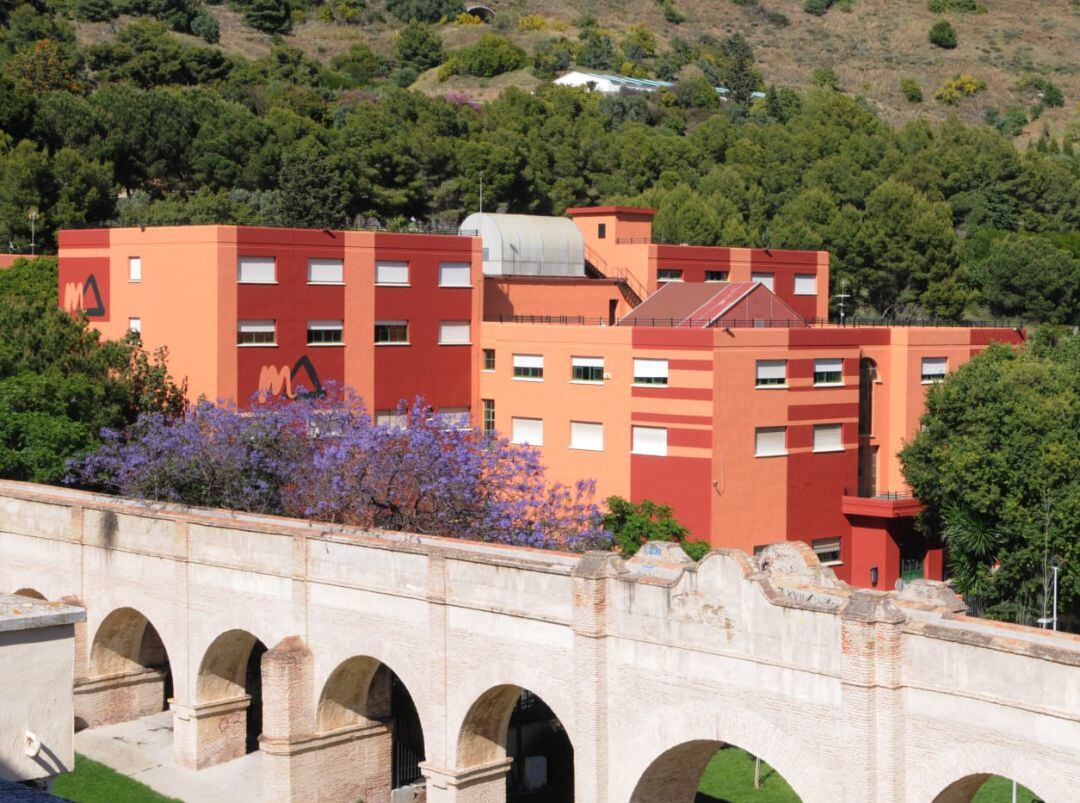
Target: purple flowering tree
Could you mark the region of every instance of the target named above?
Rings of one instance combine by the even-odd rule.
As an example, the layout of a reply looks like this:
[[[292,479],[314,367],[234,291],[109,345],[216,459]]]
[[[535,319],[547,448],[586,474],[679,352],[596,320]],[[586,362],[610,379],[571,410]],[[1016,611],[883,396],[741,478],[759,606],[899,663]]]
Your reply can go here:
[[[421,399],[400,410],[406,426],[373,425],[362,401],[351,391],[328,387],[325,396],[255,403],[251,411],[201,402],[180,419],[145,414],[126,433],[103,432],[103,447],[70,468],[69,483],[128,496],[299,517],[337,523],[546,548],[575,550],[610,547],[612,535],[603,529],[601,512],[593,501],[594,483],[582,481],[572,486],[549,482],[536,450],[470,429],[432,411]]]

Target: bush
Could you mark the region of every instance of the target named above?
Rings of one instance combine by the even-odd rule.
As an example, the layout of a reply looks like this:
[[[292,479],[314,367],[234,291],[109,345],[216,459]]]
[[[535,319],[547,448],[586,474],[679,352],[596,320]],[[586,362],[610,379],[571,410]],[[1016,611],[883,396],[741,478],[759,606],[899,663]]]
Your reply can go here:
[[[348,81],[351,86],[360,86],[368,84],[374,79],[384,77],[388,74],[390,66],[387,59],[374,53],[368,45],[361,43],[355,43],[344,53],[335,56],[331,62],[333,69],[342,74]]]
[[[446,57],[441,38],[430,25],[420,22],[409,22],[401,31],[394,44],[395,56],[402,65],[413,67],[417,72],[429,69],[442,63]]]
[[[532,71],[536,77],[546,80],[552,80],[557,73],[568,69],[573,59],[573,44],[564,37],[556,37],[543,42],[538,46],[534,55]]]
[[[244,21],[254,29],[267,33],[286,33],[291,29],[292,19],[292,9],[287,0],[253,0],[246,8],[243,14]]]
[[[464,10],[461,0],[387,0],[386,7],[388,12],[402,22],[411,22],[415,21],[433,23],[445,19],[453,18]]]
[[[117,10],[109,0],[78,0],[75,4],[75,14],[78,19],[90,21],[107,21],[112,19],[117,15]]]
[[[680,24],[685,21],[685,17],[675,6],[672,0],[657,0],[657,3],[661,10],[666,21],[672,24]]]
[[[833,0],[806,0],[803,7],[804,12],[817,16],[823,16],[833,4]]]
[[[583,43],[578,51],[576,61],[578,65],[591,69],[607,70],[612,68],[615,60],[615,50],[613,42],[610,36],[595,30],[590,30],[585,35]]]
[[[220,32],[219,23],[213,15],[205,11],[200,11],[191,22],[191,33],[202,38],[205,42],[213,44],[219,42]]]
[[[900,88],[907,101],[911,103],[920,103],[923,99],[923,94],[920,86],[914,79],[910,78],[901,79]]]
[[[963,98],[977,93],[985,88],[986,83],[970,75],[960,75],[946,82],[935,93],[934,98],[942,103],[949,105],[956,105]]]
[[[547,21],[543,16],[536,14],[527,14],[518,19],[516,26],[519,31],[543,31],[547,26]]]
[[[935,46],[946,49],[951,49],[957,47],[957,39],[955,31],[950,23],[946,20],[940,20],[931,27],[929,34],[929,41]]]
[[[479,16],[465,12],[463,12],[458,14],[454,19],[454,25],[479,25],[483,24],[483,20]]]
[[[766,21],[778,27],[787,27],[791,24],[789,19],[784,13],[773,11],[765,11],[765,17]]]
[[[985,116],[986,122],[1007,136],[1014,137],[1022,133],[1028,122],[1028,115],[1026,110],[1019,106],[1013,106],[1008,108],[1002,117],[996,108],[988,109]]]
[[[685,108],[712,108],[718,106],[720,102],[719,97],[712,83],[703,75],[683,77],[676,82],[673,91],[678,105]]]
[[[814,70],[811,79],[811,84],[818,87],[835,91],[839,90],[839,78],[836,72],[830,67],[819,67]]]
[[[490,77],[521,68],[527,61],[525,51],[504,38],[494,34],[485,34],[475,45],[457,50],[439,71],[439,80],[445,80],[455,74],[464,74],[479,77]]]

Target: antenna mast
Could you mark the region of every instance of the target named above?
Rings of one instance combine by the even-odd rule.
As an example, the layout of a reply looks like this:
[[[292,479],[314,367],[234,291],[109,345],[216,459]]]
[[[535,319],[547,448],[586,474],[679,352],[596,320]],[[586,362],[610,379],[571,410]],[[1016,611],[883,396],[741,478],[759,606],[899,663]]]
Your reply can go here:
[[[847,299],[851,298],[850,294],[846,293],[847,285],[847,279],[841,279],[841,290],[842,292],[832,296],[839,301],[838,308],[840,325],[843,326],[845,321],[845,311],[846,313],[845,303]]]

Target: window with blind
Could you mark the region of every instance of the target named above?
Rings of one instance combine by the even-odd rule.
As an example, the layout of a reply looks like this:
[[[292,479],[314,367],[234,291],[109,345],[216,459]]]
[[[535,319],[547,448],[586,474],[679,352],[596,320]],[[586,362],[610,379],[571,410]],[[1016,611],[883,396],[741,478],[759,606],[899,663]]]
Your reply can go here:
[[[814,385],[843,385],[842,359],[838,358],[826,358],[814,360]]]
[[[751,280],[760,283],[772,292],[775,292],[774,279],[774,273],[751,273]]]
[[[307,341],[309,345],[339,345],[343,343],[343,320],[325,320],[323,321],[309,321],[307,327]]]
[[[667,437],[668,433],[666,428],[657,427],[632,426],[632,453],[642,455],[667,456]]]
[[[395,286],[407,286],[409,283],[409,263],[400,261],[381,261],[376,263],[375,276],[375,282],[378,285]]]
[[[141,280],[142,268],[141,257],[134,256],[129,258],[129,282],[140,282]]]
[[[796,274],[794,277],[794,295],[817,295],[817,284],[816,275],[812,274]]]
[[[522,445],[543,446],[543,419],[513,417],[512,422],[512,435],[511,439],[513,443]]]
[[[634,358],[634,385],[667,386],[669,373],[667,359],[654,359]]]
[[[237,338],[237,344],[246,346],[265,345],[274,345],[276,341],[276,322],[272,320],[244,320],[238,321]]]
[[[823,566],[831,566],[841,564],[841,539],[837,536],[836,538],[816,539],[812,541],[812,548]]]
[[[603,382],[604,362],[602,357],[576,357],[572,358],[572,374],[571,381],[581,383],[591,383],[595,384]]]
[[[603,423],[597,423],[571,421],[571,441],[569,446],[573,449],[599,451],[603,451]]]
[[[513,354],[513,378],[522,380],[539,381],[543,380],[544,366],[544,360],[542,355]]]
[[[142,334],[142,327],[141,318],[137,317],[130,317],[129,320],[129,331]]]
[[[467,288],[471,286],[471,266],[467,263],[443,263],[439,265],[439,287],[463,287]]]
[[[242,283],[263,284],[261,283],[271,284],[276,282],[276,265],[273,257],[253,257],[243,256],[238,258],[238,282]]]
[[[308,273],[307,280],[309,284],[343,284],[343,260],[336,259],[313,258],[308,260],[307,269]]]
[[[923,357],[921,363],[921,379],[923,383],[939,382],[945,378],[947,371],[947,359],[943,357]]]
[[[435,415],[435,419],[439,427],[445,430],[467,430],[471,428],[470,412],[467,407],[442,407]]]
[[[469,321],[441,321],[439,327],[439,344],[444,345],[468,345],[471,341],[471,330]]]
[[[820,424],[813,427],[813,452],[830,452],[843,451],[842,436],[842,425],[838,424]]]
[[[377,321],[374,326],[374,342],[378,345],[406,345],[409,343],[408,336],[408,321]]]
[[[407,414],[396,410],[384,410],[375,412],[375,425],[397,429],[402,429],[406,428],[407,422]]]
[[[787,454],[786,443],[786,427],[766,427],[755,429],[755,457],[783,456]]]
[[[786,360],[756,360],[756,387],[782,387],[786,386]]]

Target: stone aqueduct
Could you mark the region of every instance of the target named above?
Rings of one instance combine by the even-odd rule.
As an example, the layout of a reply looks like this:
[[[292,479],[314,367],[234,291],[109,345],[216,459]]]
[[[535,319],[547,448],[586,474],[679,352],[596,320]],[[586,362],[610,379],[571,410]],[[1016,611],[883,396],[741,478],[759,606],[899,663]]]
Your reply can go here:
[[[261,643],[263,799],[268,800],[390,800],[390,736],[379,711],[385,706],[387,666],[408,690],[423,730],[428,801],[495,802],[505,798],[507,724],[523,688],[540,697],[558,717],[572,746],[574,799],[581,802],[691,803],[703,768],[721,742],[741,746],[774,767],[806,802],[964,801],[989,773],[1012,777],[1051,803],[1080,800],[1080,638],[967,618],[947,587],[916,582],[900,593],[851,590],[820,568],[812,554],[792,545],[770,548],[759,563],[740,552],[718,551],[696,565],[678,566],[661,556],[625,561],[604,553],[576,556],[141,503],[19,483],[0,483],[0,590],[26,589],[86,606],[87,622],[77,637],[76,712],[92,726],[162,710],[162,679],[143,637],[152,625],[170,662],[175,761],[197,769],[243,754],[249,701],[243,681],[255,646]]]

